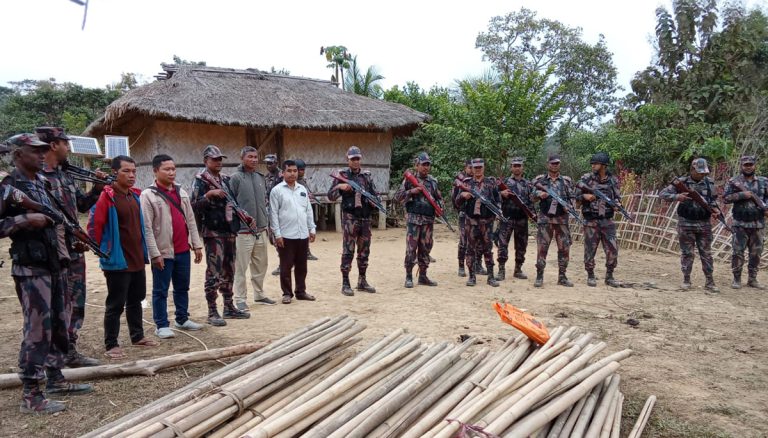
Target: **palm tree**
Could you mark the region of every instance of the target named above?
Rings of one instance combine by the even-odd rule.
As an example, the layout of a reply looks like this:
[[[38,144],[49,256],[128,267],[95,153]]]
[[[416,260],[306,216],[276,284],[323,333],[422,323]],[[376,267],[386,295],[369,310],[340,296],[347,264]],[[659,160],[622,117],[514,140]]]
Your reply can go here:
[[[330,68],[335,69],[335,75],[332,76],[331,81],[336,84],[341,84],[344,90],[344,81],[343,70],[350,67],[349,61],[351,57],[345,46],[336,46],[322,47],[321,45],[320,54],[324,54],[328,62],[327,67]]]
[[[373,66],[369,66],[364,75],[357,64],[357,55],[352,58],[351,64],[347,69],[347,74],[344,89],[352,92],[356,94],[374,98],[380,98],[383,93],[381,86],[375,83],[385,78],[379,74]]]

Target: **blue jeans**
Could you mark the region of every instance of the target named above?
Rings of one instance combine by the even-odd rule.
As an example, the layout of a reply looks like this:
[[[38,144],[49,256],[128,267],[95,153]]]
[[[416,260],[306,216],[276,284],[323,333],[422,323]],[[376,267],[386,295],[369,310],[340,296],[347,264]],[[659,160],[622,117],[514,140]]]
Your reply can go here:
[[[164,259],[164,266],[162,270],[152,267],[152,274],[153,279],[152,296],[153,319],[158,329],[169,327],[167,308],[168,291],[172,282],[173,287],[173,298],[175,306],[175,319],[178,324],[182,324],[187,321],[189,316],[188,312],[190,275],[191,270],[190,251],[179,254],[176,254],[174,259]]]

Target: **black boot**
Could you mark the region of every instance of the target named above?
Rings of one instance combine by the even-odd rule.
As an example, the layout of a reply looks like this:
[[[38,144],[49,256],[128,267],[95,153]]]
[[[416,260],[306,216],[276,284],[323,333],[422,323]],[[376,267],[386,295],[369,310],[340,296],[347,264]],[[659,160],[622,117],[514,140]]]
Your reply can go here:
[[[343,274],[343,281],[342,286],[341,293],[346,296],[354,296],[354,291],[352,290],[348,274]]]
[[[593,270],[588,270],[590,271],[587,271],[588,276],[587,281],[587,285],[590,287],[596,287],[597,282]]]
[[[77,351],[75,344],[70,344],[69,348],[69,352],[65,358],[65,365],[69,368],[89,367],[101,365],[97,359],[85,356]]]
[[[464,264],[464,261],[459,261],[458,274],[459,277],[466,277],[466,272]]]
[[[519,279],[528,279],[527,275],[526,274],[522,272],[522,264],[520,263],[516,263],[514,272],[513,277]]]
[[[740,272],[734,272],[733,275],[733,281],[731,285],[732,290],[733,289],[741,289],[742,287],[741,281],[742,273]]]
[[[472,287],[476,285],[476,275],[474,270],[473,267],[469,267],[469,270],[468,279],[466,283],[466,286],[470,286]]]
[[[46,394],[73,395],[87,394],[93,391],[93,386],[90,384],[76,384],[67,382],[60,369],[50,368],[46,368],[46,374],[47,378],[46,389]]]
[[[534,283],[534,287],[541,288],[543,285],[543,280],[544,270],[542,269],[537,268],[537,273],[536,278]]]
[[[498,271],[496,277],[495,277],[497,281],[504,281],[505,279],[505,264],[501,263],[500,262],[498,269]]]
[[[684,274],[683,283],[682,281],[681,288],[683,290],[688,290],[692,287],[691,283],[690,274]]]
[[[476,260],[474,270],[476,275],[488,275],[488,274],[487,270],[483,267],[483,264],[481,260]]]
[[[414,286],[413,282],[412,273],[413,268],[412,267],[406,269],[406,276],[404,286],[406,288],[413,288]]]
[[[225,320],[221,317],[216,308],[209,309],[207,323],[213,326],[226,326],[227,324]]]
[[[418,284],[420,285],[433,286],[431,287],[437,286],[437,282],[434,281],[428,278],[426,269],[419,269]]]
[[[39,381],[32,379],[22,379],[23,385],[22,401],[20,407],[20,412],[30,414],[50,414],[63,411],[67,408],[63,403],[56,401],[46,399],[39,387]]]
[[[562,268],[559,272],[558,281],[558,285],[564,286],[567,287],[573,287],[573,283],[568,279],[566,275],[566,271]]]
[[[611,287],[618,287],[620,286],[620,282],[616,280],[615,279],[613,275],[613,271],[608,269],[606,273],[605,284]]]
[[[705,274],[706,281],[705,284],[705,289],[709,291],[710,292],[716,293],[720,292],[719,288],[715,285],[715,282],[712,274]]]
[[[760,290],[765,290],[766,288],[759,283],[757,279],[757,272],[749,272],[748,282],[747,285],[752,288],[754,288]]]
[[[362,291],[364,291],[370,293],[374,293],[377,291],[376,290],[373,286],[368,283],[366,279],[365,272],[360,272],[360,276],[359,277],[357,286],[357,290]]]
[[[488,271],[487,284],[493,287],[498,287],[499,285],[493,273],[493,266],[488,266]]]
[[[249,312],[237,309],[238,308],[231,303],[225,303],[224,310],[222,315],[224,319],[249,319],[251,315]]]

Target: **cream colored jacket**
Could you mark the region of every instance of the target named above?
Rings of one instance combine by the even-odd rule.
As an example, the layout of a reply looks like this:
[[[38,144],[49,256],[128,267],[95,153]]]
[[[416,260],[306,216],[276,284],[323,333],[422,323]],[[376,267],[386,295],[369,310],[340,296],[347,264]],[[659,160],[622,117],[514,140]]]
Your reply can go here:
[[[140,200],[144,221],[145,234],[148,253],[150,259],[161,256],[165,259],[173,259],[175,255],[173,245],[173,234],[171,214],[171,206],[164,198],[157,194],[150,188],[146,188],[141,193]],[[198,233],[194,215],[188,194],[177,184],[175,187],[180,196],[182,210],[186,219],[190,242],[192,249],[202,248],[202,242]],[[155,182],[150,187],[157,187]]]

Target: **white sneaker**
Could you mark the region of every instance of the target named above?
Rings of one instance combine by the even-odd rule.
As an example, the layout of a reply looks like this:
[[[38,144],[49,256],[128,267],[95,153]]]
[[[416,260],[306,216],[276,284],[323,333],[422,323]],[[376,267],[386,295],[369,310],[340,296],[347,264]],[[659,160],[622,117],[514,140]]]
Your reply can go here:
[[[171,329],[167,327],[163,327],[155,330],[155,335],[160,338],[163,339],[174,338],[175,334]]]
[[[175,328],[183,330],[192,331],[196,331],[200,330],[204,327],[202,324],[196,323],[191,320],[187,319],[183,324],[179,324],[175,321],[174,324]]]

